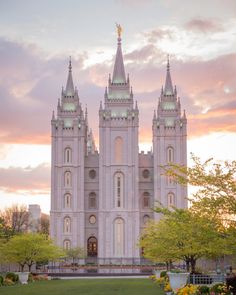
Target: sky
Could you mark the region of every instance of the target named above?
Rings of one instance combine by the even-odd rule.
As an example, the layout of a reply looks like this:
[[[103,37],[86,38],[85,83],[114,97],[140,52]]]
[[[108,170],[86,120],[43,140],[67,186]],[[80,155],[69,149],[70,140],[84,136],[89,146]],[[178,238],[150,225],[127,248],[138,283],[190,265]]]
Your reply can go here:
[[[152,133],[151,129],[153,112],[156,107],[161,88],[165,80],[167,54],[170,58],[172,81],[176,84],[183,111],[185,108],[188,121],[188,159],[191,152],[203,159],[213,157],[215,161],[235,160],[236,140],[236,0],[90,0],[86,1],[78,0],[20,0],[0,0],[0,209],[13,204],[40,204],[43,212],[50,212],[50,120],[61,93],[61,87],[66,84],[69,56],[72,58],[73,78],[78,91],[83,108],[88,107],[89,124],[93,131],[98,147],[98,111],[100,103],[103,99],[109,73],[112,73],[117,41],[115,22],[119,23],[123,27],[122,44],[126,73],[129,73],[135,100],[137,100],[140,113],[140,150],[151,150]]]

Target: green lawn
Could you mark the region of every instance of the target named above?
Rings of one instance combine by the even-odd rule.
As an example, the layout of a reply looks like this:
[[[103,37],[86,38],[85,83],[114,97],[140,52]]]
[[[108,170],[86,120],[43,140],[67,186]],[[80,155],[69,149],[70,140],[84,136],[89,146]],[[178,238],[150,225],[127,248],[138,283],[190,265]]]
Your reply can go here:
[[[149,279],[80,279],[76,280],[60,280],[44,281],[31,283],[27,285],[21,285],[6,287],[0,287],[0,294],[3,295],[76,295],[108,295],[152,295],[164,295],[164,292]]]

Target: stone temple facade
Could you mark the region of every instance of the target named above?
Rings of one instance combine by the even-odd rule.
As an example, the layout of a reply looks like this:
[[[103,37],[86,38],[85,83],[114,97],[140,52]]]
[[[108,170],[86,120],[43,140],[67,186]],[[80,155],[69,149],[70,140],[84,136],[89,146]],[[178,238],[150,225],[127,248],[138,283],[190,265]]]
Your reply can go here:
[[[137,245],[140,234],[145,225],[150,218],[159,218],[152,209],[156,201],[168,207],[173,206],[181,208],[187,207],[187,189],[177,184],[170,178],[164,177],[161,166],[173,162],[186,165],[187,159],[186,143],[187,139],[187,123],[185,112],[181,113],[181,107],[176,88],[172,84],[169,61],[167,65],[166,80],[158,101],[153,101],[154,116],[152,121],[153,147],[149,153],[139,153],[139,111],[138,104],[134,100],[130,79],[126,74],[123,59],[120,34],[119,35],[112,78],[109,75],[108,84],[105,90],[104,102],[100,104],[99,113],[99,153],[95,147],[92,132],[89,128],[87,111],[82,109],[78,93],[73,83],[71,60],[69,64],[69,70],[66,88],[62,90],[61,99],[58,100],[57,115],[53,114],[51,122],[52,142],[51,204],[51,236],[58,245],[67,248],[82,247],[86,249],[88,257],[96,257],[101,260],[122,258],[129,263],[130,259],[139,259],[143,255]]]

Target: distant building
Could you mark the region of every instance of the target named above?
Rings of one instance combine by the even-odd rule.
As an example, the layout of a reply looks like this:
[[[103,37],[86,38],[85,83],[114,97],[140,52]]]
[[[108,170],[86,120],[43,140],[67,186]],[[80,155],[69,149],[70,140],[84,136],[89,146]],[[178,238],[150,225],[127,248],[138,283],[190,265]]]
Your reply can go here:
[[[105,262],[109,259],[124,258],[123,262],[132,263],[131,258],[140,259],[141,252],[137,245],[138,238],[146,223],[151,218],[160,218],[151,211],[156,201],[161,202],[165,207],[175,206],[179,208],[187,208],[187,189],[177,184],[170,178],[163,176],[161,166],[173,162],[187,165],[186,143],[187,139],[187,121],[185,113],[181,111],[181,103],[171,79],[170,65],[168,60],[165,84],[161,91],[160,97],[157,102],[153,102],[154,115],[152,121],[152,130],[153,146],[152,150],[146,154],[139,151],[139,110],[137,102],[135,102],[129,76],[126,75],[123,60],[120,34],[119,36],[112,78],[109,74],[108,85],[105,90],[104,101],[100,103],[99,116],[99,153],[96,149],[92,133],[88,125],[88,116],[87,111],[82,109],[77,88],[74,89],[71,60],[69,64],[69,70],[66,87],[62,92],[57,107],[57,116],[53,114],[51,123],[52,133],[52,161],[50,230],[52,239],[60,246],[67,248],[80,246],[85,248],[89,257],[98,257]]]
[[[41,225],[41,210],[40,205],[36,204],[30,204],[28,208],[29,218],[28,227],[28,231],[32,232],[36,232],[40,231]]]

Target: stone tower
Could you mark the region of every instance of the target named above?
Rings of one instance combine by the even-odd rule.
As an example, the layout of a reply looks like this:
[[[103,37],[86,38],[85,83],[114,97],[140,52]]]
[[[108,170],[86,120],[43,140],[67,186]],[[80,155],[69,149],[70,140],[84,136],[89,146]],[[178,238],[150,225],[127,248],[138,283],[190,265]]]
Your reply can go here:
[[[82,110],[77,90],[74,86],[73,82],[71,60],[69,61],[69,69],[67,82],[65,90],[62,89],[61,97],[58,101],[57,110],[57,117],[53,114],[51,122],[52,136],[51,183],[51,210],[50,214],[51,218],[51,236],[57,244],[65,248],[74,247],[85,244],[84,237],[85,222],[84,203],[84,161],[86,153],[87,136],[87,128],[86,119]]]
[[[121,257],[130,258],[139,257],[139,250],[136,245],[140,233],[139,218],[138,183],[138,135],[139,113],[137,105],[134,105],[132,89],[130,86],[129,76],[126,76],[123,60],[120,35],[118,35],[118,42],[112,79],[109,75],[108,84],[108,88],[106,88],[104,98],[104,108],[101,104],[99,112],[99,134],[100,138],[99,159],[99,228],[99,237],[100,243],[99,252],[99,256],[104,258],[111,257]]]
[[[153,170],[154,178],[154,200],[159,202],[166,207],[175,206],[179,208],[187,208],[187,188],[175,183],[171,177],[164,176],[162,166],[168,165],[168,163],[177,163],[183,165],[187,165],[187,122],[185,112],[181,115],[181,105],[179,97],[177,95],[176,87],[173,87],[170,71],[170,67],[169,58],[168,58],[165,84],[164,89],[162,88],[161,94],[158,103],[157,112],[154,110],[153,125],[152,123],[153,139],[153,156],[154,172]]]

